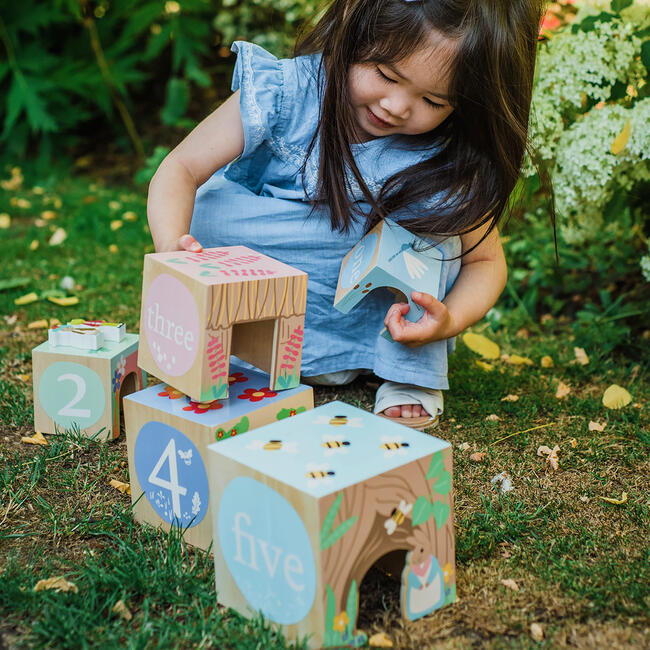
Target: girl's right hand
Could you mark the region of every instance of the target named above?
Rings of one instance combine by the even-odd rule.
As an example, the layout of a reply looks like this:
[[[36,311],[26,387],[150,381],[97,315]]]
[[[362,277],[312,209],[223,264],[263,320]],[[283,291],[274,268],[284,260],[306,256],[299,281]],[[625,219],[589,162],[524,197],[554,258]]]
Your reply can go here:
[[[168,246],[164,246],[159,250],[155,251],[158,252],[187,251],[197,253],[201,252],[203,249],[202,245],[190,234],[184,234]]]

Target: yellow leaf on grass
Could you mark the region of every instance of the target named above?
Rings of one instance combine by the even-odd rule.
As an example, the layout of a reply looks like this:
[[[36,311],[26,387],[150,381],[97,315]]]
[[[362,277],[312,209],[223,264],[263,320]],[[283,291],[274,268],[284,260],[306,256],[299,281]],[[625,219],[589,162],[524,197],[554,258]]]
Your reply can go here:
[[[519,395],[509,394],[499,400],[501,401],[514,402],[515,402],[519,400]]]
[[[605,497],[600,496],[599,498],[609,503],[616,505],[621,505],[627,502],[628,498],[628,494],[625,492],[623,492],[620,499]]]
[[[44,319],[43,319],[31,322],[27,325],[27,328],[31,330],[38,329],[48,329],[49,325],[48,321]]]
[[[618,385],[614,384],[607,388],[602,398],[602,402],[605,407],[611,409],[619,409],[630,403],[632,398],[629,392],[624,388]]]
[[[558,399],[562,399],[568,395],[571,391],[571,389],[568,385],[561,381],[559,381],[557,390],[555,396]]]
[[[110,481],[110,485],[122,493],[130,495],[131,493],[130,483],[125,483],[114,479]]]
[[[25,383],[28,383],[31,379],[31,374],[19,374],[17,375],[16,375],[18,379]]]
[[[484,419],[487,421],[498,421],[501,419],[498,415],[494,414],[490,414]]]
[[[62,228],[57,228],[48,242],[50,246],[55,246],[59,245],[63,243],[67,237],[66,231]]]
[[[45,445],[46,446],[49,444],[41,432],[37,431],[33,436],[29,437],[21,437],[21,442],[31,444]]]
[[[123,224],[124,223],[120,220],[112,220],[110,224],[110,230],[115,231],[121,228]]]
[[[589,362],[589,358],[584,349],[579,347],[574,347],[574,352],[576,360],[580,365],[587,365]]]
[[[393,643],[389,637],[383,632],[372,635],[368,640],[369,646],[371,647],[388,648],[393,647]]]
[[[475,360],[475,364],[482,369],[487,372],[489,372],[493,370],[495,366],[491,364],[480,360]]]
[[[114,244],[110,244],[109,247],[109,252],[113,254],[117,254],[119,251],[118,247]]]
[[[39,300],[38,296],[35,292],[31,292],[18,298],[14,300],[14,305],[25,305],[30,304]]]
[[[32,252],[33,251],[39,248],[39,241],[37,240],[32,240],[32,241],[29,246],[29,248]]]
[[[513,354],[514,355],[508,355],[507,362],[512,365],[534,365],[531,359],[521,356]]]
[[[621,153],[626,146],[631,134],[631,119],[628,120],[621,131],[616,137],[612,143],[610,148],[613,155],[617,155]]]
[[[605,428],[605,424],[601,424],[597,422],[593,421],[590,421],[588,427],[590,432],[591,431],[596,431],[603,432]]]
[[[46,210],[41,212],[41,218],[45,220],[52,220],[56,218],[57,214],[55,211],[50,210]]]
[[[0,213],[0,229],[7,229],[10,227],[11,223],[11,219],[10,215],[6,213],[2,213],[1,215]]]
[[[62,298],[56,297],[51,296],[47,298],[51,302],[60,306],[69,306],[78,305],[79,301],[78,297],[74,296],[64,297],[60,297]]]
[[[132,614],[126,605],[123,600],[118,600],[112,608],[112,612],[121,616],[124,620],[129,621],[132,619]]]
[[[544,634],[542,626],[538,623],[534,622],[530,626],[530,633],[533,640],[537,642],[541,642],[544,638]]]
[[[500,349],[498,345],[483,335],[467,332],[462,337],[464,343],[469,349],[483,357],[489,359],[497,359],[500,355]]]
[[[482,462],[485,457],[486,453],[484,452],[476,452],[470,455],[470,460],[476,462]]]
[[[122,219],[123,219],[127,221],[135,221],[139,218],[138,217],[136,213],[132,211],[128,211],[124,213],[123,212]]]
[[[514,591],[519,591],[519,587],[517,583],[512,579],[501,579],[501,584],[510,589]]]
[[[71,591],[74,593],[78,593],[78,589],[76,585],[62,577],[58,576],[59,577],[52,577],[47,579],[39,580],[34,587],[35,592],[46,590],[54,590],[58,592],[67,592]]]
[[[554,363],[552,358],[550,356],[546,355],[542,357],[541,362],[541,367],[545,368],[549,368],[554,367]]]

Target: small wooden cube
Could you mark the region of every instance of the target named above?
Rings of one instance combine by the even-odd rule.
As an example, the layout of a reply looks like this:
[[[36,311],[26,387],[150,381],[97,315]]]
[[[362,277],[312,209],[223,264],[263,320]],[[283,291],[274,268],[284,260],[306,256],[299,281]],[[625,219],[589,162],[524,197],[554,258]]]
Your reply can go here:
[[[125,415],[131,490],[135,520],[169,529],[172,523],[187,529],[184,536],[188,543],[206,550],[212,541],[210,516],[205,517],[209,507],[209,493],[206,466],[206,449],[209,444],[237,436],[269,423],[284,419],[313,408],[313,389],[303,385],[281,392],[269,389],[270,375],[242,366],[234,359],[230,364],[230,375],[227,379],[231,387],[229,399],[199,404],[172,387],[160,384],[131,395],[125,399]]]
[[[425,292],[438,298],[442,262],[441,253],[427,241],[412,234],[392,220],[384,219],[367,234],[345,257],[341,266],[335,298],[334,307],[343,313],[347,313],[369,292],[379,287],[386,287],[397,290],[402,301],[408,302],[410,308],[405,318],[415,323],[424,313],[424,309],[411,300],[411,291]],[[390,333],[385,329],[380,333],[389,340],[393,340]]]
[[[231,353],[270,374],[272,390],[286,390],[299,384],[307,284],[307,274],[243,246],[205,249],[202,253],[176,252],[145,255],[140,331],[143,341],[140,357],[140,366],[199,402],[228,397],[229,360]]]
[[[265,618],[279,626],[290,640],[309,636],[310,648],[364,645],[366,635],[356,630],[360,585],[370,567],[379,562],[400,563],[402,616],[413,621],[455,600],[454,538],[452,504],[452,459],[451,444],[337,401],[299,415],[261,428],[244,437],[208,447],[216,584],[219,602],[249,617],[261,611]]]
[[[138,366],[138,335],[125,333],[120,341],[104,340],[98,349],[85,349],[64,345],[53,345],[49,342],[45,342],[33,349],[34,425],[36,430],[46,433],[53,433],[58,429],[77,429],[86,436],[106,440],[119,437],[120,431],[120,416],[121,400],[126,394],[142,388],[146,382],[146,375]]]

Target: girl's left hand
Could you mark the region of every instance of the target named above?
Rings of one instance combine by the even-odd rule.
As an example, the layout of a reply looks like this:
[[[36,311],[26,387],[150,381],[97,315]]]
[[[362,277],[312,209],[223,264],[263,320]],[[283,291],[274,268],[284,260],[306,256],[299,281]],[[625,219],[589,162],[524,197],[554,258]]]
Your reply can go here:
[[[445,304],[435,298],[430,294],[414,291],[411,294],[412,300],[426,310],[422,317],[416,322],[407,321],[404,317],[410,309],[408,303],[396,303],[391,306],[384,321],[386,327],[395,341],[413,348],[435,341],[449,338],[454,335],[453,328],[453,319]]]

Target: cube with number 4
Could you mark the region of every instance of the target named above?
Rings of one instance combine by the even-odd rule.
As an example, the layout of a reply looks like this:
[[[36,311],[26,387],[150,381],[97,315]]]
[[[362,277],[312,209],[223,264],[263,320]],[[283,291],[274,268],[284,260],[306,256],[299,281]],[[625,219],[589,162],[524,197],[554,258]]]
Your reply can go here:
[[[67,345],[54,345],[48,341],[33,349],[34,426],[36,430],[46,433],[54,433],[58,430],[77,430],[86,436],[104,440],[116,438],[120,435],[120,410],[122,397],[143,387],[147,375],[138,366],[138,335],[126,333],[120,341],[104,340],[98,349],[84,349]]]

